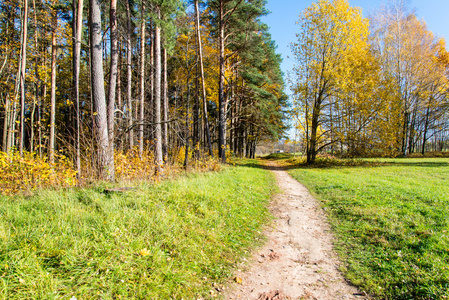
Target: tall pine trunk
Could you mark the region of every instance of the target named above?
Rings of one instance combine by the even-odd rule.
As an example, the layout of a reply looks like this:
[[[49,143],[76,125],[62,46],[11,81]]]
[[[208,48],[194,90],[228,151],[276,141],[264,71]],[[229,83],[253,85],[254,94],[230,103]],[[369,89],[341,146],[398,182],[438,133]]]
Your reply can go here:
[[[58,22],[57,16],[57,12],[56,7],[53,6],[52,15],[52,31],[51,64],[51,92],[50,115],[50,130],[49,153],[49,160],[51,164],[54,164],[55,146],[55,125],[56,103],[56,58],[57,44],[56,38],[57,20]],[[52,4],[55,6],[57,2],[55,0]]]
[[[117,106],[120,112],[124,111],[123,110],[123,107],[121,91],[121,66],[122,62],[121,60],[122,56],[122,52],[121,43],[117,43],[119,44],[118,53],[119,53],[118,58],[117,79],[117,96],[116,94],[117,102]],[[123,117],[121,113],[120,116],[117,120],[117,128],[122,131],[122,121]],[[123,151],[124,142],[119,139],[115,142],[118,144],[116,148],[118,148]],[[120,135],[121,135],[121,131],[120,130]]]
[[[99,174],[102,179],[112,180],[113,170],[110,170],[111,160],[113,159],[110,155],[109,146],[108,129],[106,100],[104,84],[103,62],[102,51],[103,50],[102,43],[101,20],[100,0],[90,0],[90,26],[91,60],[91,85],[93,101],[94,116],[94,129],[97,142],[97,151],[98,159],[97,163]]]
[[[220,0],[219,15],[219,74],[219,92],[218,90],[219,98],[219,113],[218,111],[219,123],[218,125],[219,129],[219,137],[218,152],[221,159],[222,163],[226,163],[226,119],[225,102],[224,87],[225,73],[224,46],[225,39],[224,34],[224,5],[223,0]]]
[[[108,149],[109,153],[109,163],[108,167],[109,173],[109,177],[111,180],[115,180],[114,152],[114,148],[115,130],[114,126],[115,122],[115,103],[117,83],[118,61],[118,41],[117,18],[117,0],[111,0],[110,5],[110,17],[111,47],[111,52],[110,71],[108,91],[107,112],[108,133],[109,145]]]
[[[164,162],[166,162],[168,158],[168,112],[169,108],[168,101],[168,89],[167,66],[167,51],[165,47],[163,50],[163,89],[162,95],[163,117],[163,123],[162,130],[163,128],[162,144],[163,158]]]
[[[80,140],[80,133],[81,129],[80,120],[80,93],[79,89],[80,69],[80,63],[81,43],[82,33],[83,11],[83,0],[78,0],[77,8],[74,7],[76,18],[73,25],[75,41],[74,40],[73,59],[73,83],[74,87],[75,113],[75,147],[76,155],[75,162],[77,173],[77,177],[79,181],[81,174],[81,163]]]
[[[127,111],[128,119],[128,129],[129,147],[131,151],[134,146],[133,122],[132,107],[132,50],[131,39],[132,35],[131,16],[130,11],[129,0],[125,0],[126,4],[127,22],[128,24],[126,40],[127,48],[127,105],[128,113]]]
[[[139,130],[139,157],[142,157],[144,148],[144,117],[145,109],[144,111],[145,105],[145,29],[146,31],[144,15],[145,10],[145,6],[142,2],[141,23],[141,35],[140,64],[140,99]]]
[[[20,96],[21,107],[20,114],[20,127],[19,148],[19,152],[22,157],[23,153],[25,136],[25,87],[26,63],[27,39],[28,15],[28,0],[24,0],[24,11],[22,23],[22,46],[21,50],[22,56],[21,60],[20,85],[20,91],[21,89]]]
[[[155,23],[155,35],[154,39],[155,47],[155,99],[154,97],[155,105],[155,121],[156,125],[155,130],[155,155],[156,173],[160,174],[163,170],[162,168],[163,164],[162,141],[161,118],[161,43],[160,38],[161,34],[161,30],[159,25]],[[158,19],[160,19],[160,9],[158,6],[157,9]]]

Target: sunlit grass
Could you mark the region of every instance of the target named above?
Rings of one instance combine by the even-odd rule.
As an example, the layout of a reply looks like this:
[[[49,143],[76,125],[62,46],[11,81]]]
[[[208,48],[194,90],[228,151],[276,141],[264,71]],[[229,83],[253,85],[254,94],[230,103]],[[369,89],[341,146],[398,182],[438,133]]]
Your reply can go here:
[[[336,237],[336,248],[344,262],[343,270],[348,279],[368,292],[387,299],[443,299],[449,295],[449,160],[445,158],[425,159],[373,159],[361,161],[353,166],[348,166],[339,162],[318,167],[298,167],[290,171],[293,176],[308,187],[321,201],[324,208],[329,212],[330,218]]]
[[[220,284],[228,278],[235,265],[261,238],[260,228],[269,218],[267,205],[275,187],[273,176],[266,170],[241,166],[227,168],[221,172],[189,175],[184,178],[155,185],[142,185],[133,190],[123,193],[106,194],[99,188],[40,192],[30,198],[0,196],[0,299],[107,299],[195,299],[199,297],[212,297],[213,283]]]

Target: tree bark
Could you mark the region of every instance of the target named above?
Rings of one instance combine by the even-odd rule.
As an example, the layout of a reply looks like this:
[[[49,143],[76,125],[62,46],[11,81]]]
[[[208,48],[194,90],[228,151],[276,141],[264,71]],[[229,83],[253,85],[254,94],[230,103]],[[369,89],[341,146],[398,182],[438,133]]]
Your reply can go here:
[[[123,107],[121,93],[121,68],[122,60],[121,62],[122,56],[122,52],[121,43],[117,43],[119,44],[118,53],[119,53],[118,57],[117,76],[117,96],[116,94],[117,102],[117,106],[120,112],[124,111],[123,110]],[[117,128],[122,131],[122,120],[123,118],[122,114],[118,115],[120,116],[117,120]],[[117,149],[118,148],[123,151],[124,142],[119,139],[115,142],[117,143],[116,148]]]
[[[196,63],[195,66],[195,98],[193,110],[193,139],[192,143],[193,151],[193,155],[195,159],[199,159],[200,149],[201,132],[200,111],[199,106],[200,108],[199,101],[199,72],[198,63]],[[198,55],[197,58],[198,60]]]
[[[108,180],[113,180],[114,171],[110,169],[113,158],[109,150],[109,142],[107,116],[107,112],[104,82],[102,47],[101,17],[100,0],[90,0],[90,31],[91,53],[91,84],[93,100],[95,133],[98,144],[98,169],[100,178]]]
[[[156,173],[158,174],[162,173],[163,169],[162,137],[161,122],[161,44],[160,40],[161,32],[159,25],[155,24],[155,35],[154,39],[155,47],[155,103],[155,121],[156,125],[155,130],[155,155]],[[156,7],[157,11],[158,19],[160,19],[160,8]]]
[[[162,144],[163,158],[164,162],[166,162],[168,158],[168,112],[169,108],[168,101],[168,90],[167,67],[167,51],[164,47],[163,52],[163,91],[162,95],[163,113],[163,129]]]
[[[56,42],[57,17],[57,12],[56,8],[53,8],[52,15],[52,45],[51,49],[52,53],[51,58],[51,87],[50,120],[50,125],[49,158],[50,164],[54,164],[55,146],[55,125],[56,103],[56,56],[57,46]],[[56,1],[54,1],[52,5],[56,5]]]
[[[185,152],[184,153],[184,168],[188,170],[189,164],[189,146],[190,132],[189,128],[190,118],[190,82],[189,84],[190,76],[190,71],[188,71],[187,80],[187,86],[186,107],[185,125],[184,144],[184,148]]]
[[[76,10],[76,20],[73,26],[75,39],[73,53],[74,81],[75,107],[76,105],[75,114],[75,131],[76,129],[75,145],[76,155],[75,162],[77,173],[77,177],[79,181],[81,174],[81,164],[80,141],[80,133],[81,129],[80,122],[80,109],[79,88],[80,66],[81,43],[82,33],[83,11],[83,0],[78,0],[78,4]]]
[[[224,87],[225,74],[224,73],[225,66],[224,65],[224,27],[224,5],[223,0],[220,0],[219,7],[219,74],[220,72],[219,81],[219,92],[218,90],[219,98],[219,110],[218,114],[219,120],[219,146],[218,153],[222,163],[226,163],[226,119]]]
[[[145,91],[145,28],[145,20],[144,18],[145,6],[142,2],[141,23],[141,35],[140,64],[140,106],[139,123],[140,121],[139,130],[139,157],[143,157],[144,143],[144,124]]]
[[[11,130],[10,126],[12,114],[11,113],[11,102],[9,96],[10,95],[6,95],[5,106],[5,114],[3,134],[2,149],[4,152],[9,153],[10,149],[10,130]]]
[[[428,107],[427,105],[426,114],[424,127],[423,134],[422,145],[421,154],[424,155],[425,153],[425,148],[427,140],[427,134],[429,123],[430,108],[431,102],[431,98],[429,98]]]
[[[25,90],[26,56],[27,35],[28,19],[28,0],[24,0],[24,13],[22,23],[22,44],[21,50],[22,54],[21,61],[20,84],[21,93],[20,94],[21,109],[20,114],[20,127],[19,148],[19,152],[21,156],[23,155],[24,143],[25,128],[24,124],[25,120]]]
[[[117,17],[117,0],[111,0],[110,5],[110,12],[111,52],[110,71],[108,91],[107,112],[108,133],[109,145],[108,149],[109,153],[109,163],[108,167],[109,173],[109,179],[114,181],[115,177],[114,152],[115,146],[114,142],[115,134],[114,123],[115,125],[115,103],[117,83],[118,61],[118,40]]]
[[[128,27],[126,39],[127,47],[127,102],[128,113],[127,111],[128,119],[128,129],[129,147],[131,151],[134,146],[133,122],[132,105],[132,50],[131,39],[132,35],[131,16],[130,11],[129,0],[125,0],[126,4],[126,8]]]
[[[149,67],[150,73],[150,86],[149,113],[149,117],[148,115],[151,124],[148,127],[149,135],[149,139],[150,141],[154,141],[154,130],[155,116],[154,112],[155,108],[154,99],[154,67],[155,63],[154,56],[154,38],[155,34],[154,30],[154,26],[150,23],[150,35],[152,39],[150,50],[150,69]]]

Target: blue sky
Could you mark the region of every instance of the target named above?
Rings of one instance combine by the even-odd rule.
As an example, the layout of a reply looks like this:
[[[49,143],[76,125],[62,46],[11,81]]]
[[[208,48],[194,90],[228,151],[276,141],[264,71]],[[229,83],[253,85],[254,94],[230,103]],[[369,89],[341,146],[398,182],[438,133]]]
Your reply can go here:
[[[277,53],[282,54],[283,62],[281,67],[285,75],[293,66],[293,60],[288,58],[291,54],[289,44],[295,40],[298,27],[295,23],[298,19],[299,14],[307,7],[311,5],[314,1],[310,0],[268,0],[267,7],[271,12],[268,16],[262,18],[262,21],[269,25],[272,38],[278,46]],[[427,23],[429,30],[433,32],[437,36],[445,38],[446,42],[449,40],[449,0],[410,0],[410,7],[415,9],[418,18],[423,20]],[[349,0],[350,6],[362,7],[364,16],[368,16],[369,12],[377,9],[386,1],[380,0]]]

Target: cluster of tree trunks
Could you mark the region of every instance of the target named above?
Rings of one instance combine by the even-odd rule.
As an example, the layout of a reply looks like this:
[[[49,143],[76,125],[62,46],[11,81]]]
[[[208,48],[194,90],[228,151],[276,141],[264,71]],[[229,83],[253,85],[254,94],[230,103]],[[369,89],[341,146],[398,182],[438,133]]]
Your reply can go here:
[[[185,154],[185,164],[204,155],[213,156],[215,151],[223,163],[229,150],[240,156],[254,157],[257,142],[265,138],[277,139],[285,129],[282,120],[286,97],[283,93],[284,84],[280,70],[280,56],[275,54],[275,44],[271,41],[266,27],[258,18],[266,13],[263,3],[241,0],[228,0],[192,1],[193,11],[186,8],[180,0],[161,1],[151,0],[138,2],[110,0],[109,5],[104,7],[99,0],[89,0],[86,10],[84,0],[73,1],[71,7],[62,2],[33,2],[32,14],[35,24],[29,25],[29,0],[7,0],[0,3],[0,36],[5,37],[1,43],[0,96],[4,109],[0,110],[0,119],[3,123],[2,140],[2,151],[12,152],[17,144],[21,155],[26,151],[38,151],[39,155],[48,155],[49,161],[54,164],[59,152],[71,156],[80,177],[86,162],[92,163],[101,178],[114,180],[114,151],[136,151],[141,157],[149,152],[153,154],[157,173],[162,173],[164,164],[174,158],[183,147]],[[29,27],[34,36],[34,41],[28,40]],[[201,14],[200,5],[208,14]]]

